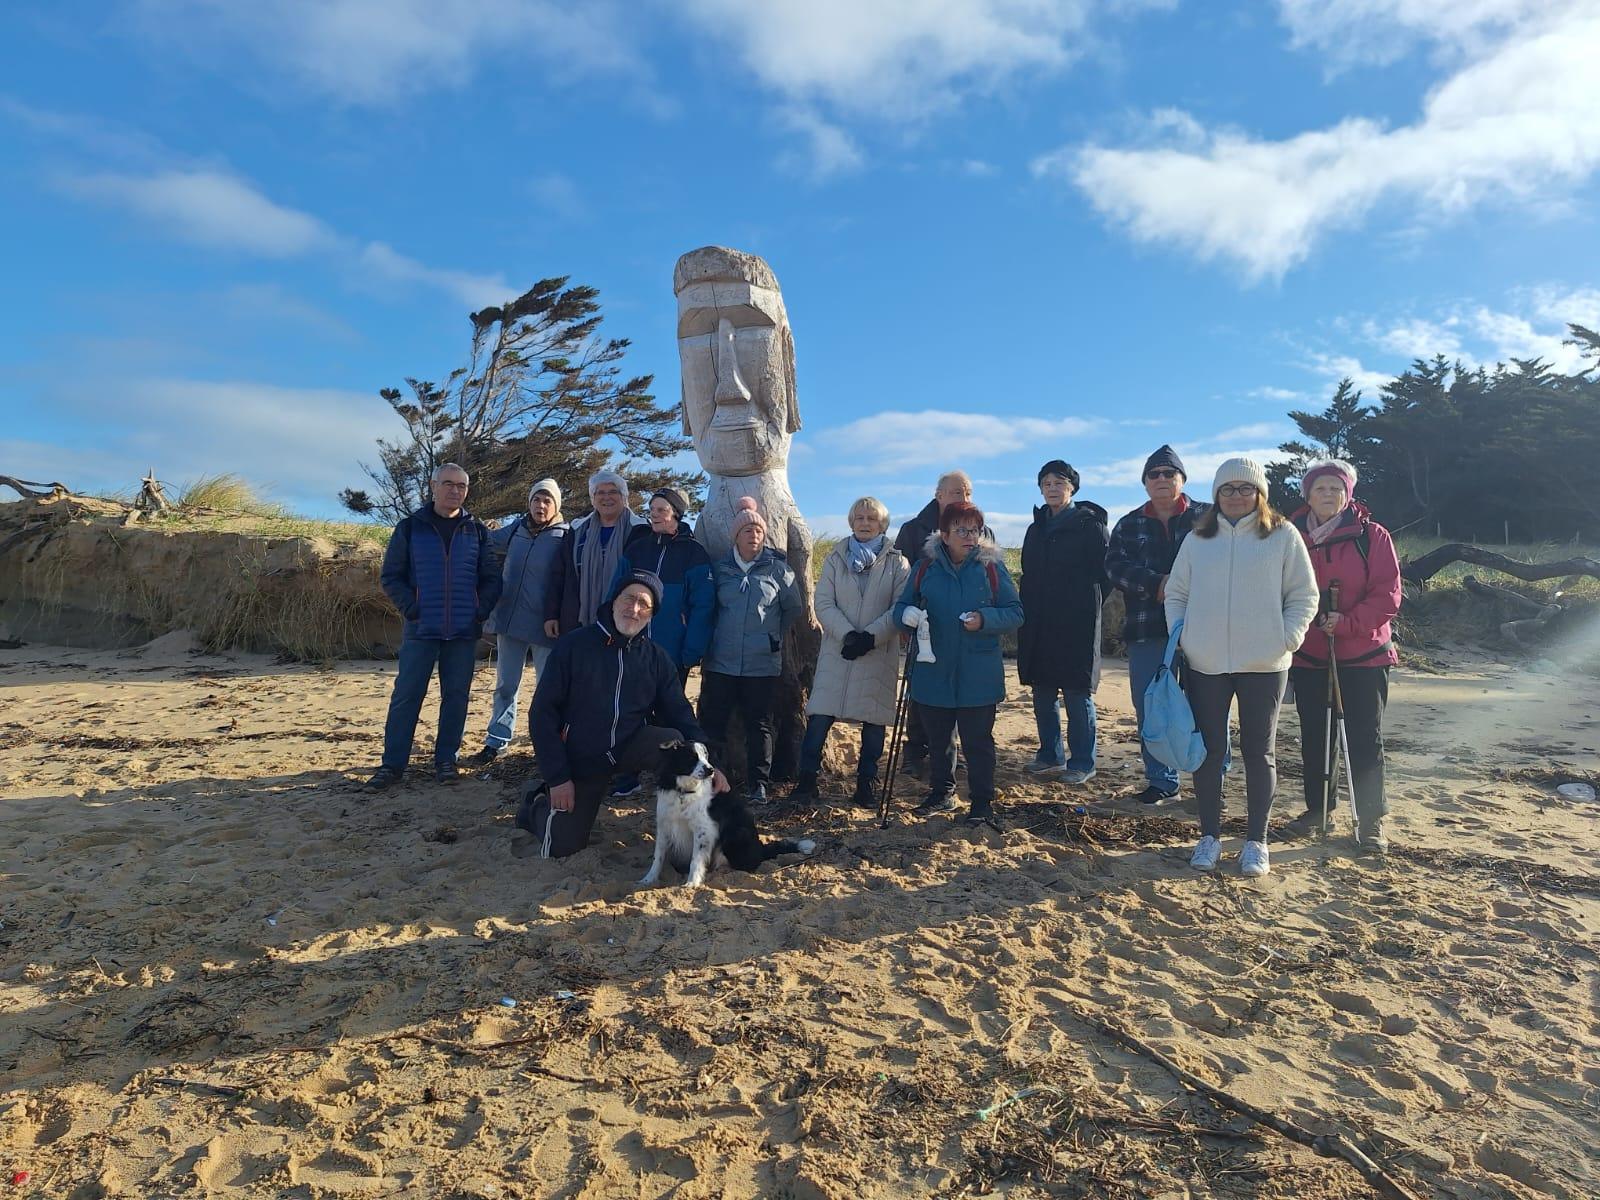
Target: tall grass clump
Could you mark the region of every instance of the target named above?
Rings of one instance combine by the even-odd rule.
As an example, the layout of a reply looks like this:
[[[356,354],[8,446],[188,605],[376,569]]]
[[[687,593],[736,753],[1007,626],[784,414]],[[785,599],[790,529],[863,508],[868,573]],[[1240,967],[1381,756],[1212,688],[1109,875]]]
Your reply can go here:
[[[283,506],[262,499],[245,479],[233,473],[221,473],[214,475],[206,475],[186,484],[177,501],[178,506],[187,509],[208,509],[224,512],[271,518],[279,518],[288,515]]]

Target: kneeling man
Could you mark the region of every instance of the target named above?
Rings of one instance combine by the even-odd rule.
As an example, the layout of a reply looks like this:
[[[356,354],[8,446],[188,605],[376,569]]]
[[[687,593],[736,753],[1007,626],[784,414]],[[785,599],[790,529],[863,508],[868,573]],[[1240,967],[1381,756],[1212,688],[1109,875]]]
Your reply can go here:
[[[586,845],[614,775],[656,769],[665,744],[706,740],[683,693],[676,663],[644,633],[661,602],[662,586],[657,576],[647,571],[634,571],[619,579],[610,601],[594,622],[559,638],[537,683],[529,719],[538,770],[549,790],[519,812],[518,823],[541,840],[543,857],[558,858],[573,854]],[[718,769],[714,776],[715,792],[728,791],[727,779]]]

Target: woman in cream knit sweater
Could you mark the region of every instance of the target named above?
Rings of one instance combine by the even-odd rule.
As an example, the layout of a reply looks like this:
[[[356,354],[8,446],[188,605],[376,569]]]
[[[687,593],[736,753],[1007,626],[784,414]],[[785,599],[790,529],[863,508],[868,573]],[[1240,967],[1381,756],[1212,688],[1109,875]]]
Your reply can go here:
[[[1319,605],[1314,573],[1302,537],[1268,502],[1265,470],[1251,459],[1240,457],[1222,463],[1213,481],[1214,504],[1183,542],[1166,583],[1164,605],[1169,628],[1184,623],[1179,643],[1187,661],[1185,688],[1208,754],[1193,778],[1202,834],[1190,862],[1197,869],[1212,870],[1220,857],[1223,765],[1228,746],[1229,710],[1237,696],[1247,796],[1248,833],[1238,866],[1243,876],[1268,874],[1267,827],[1276,784],[1274,744],[1278,714],[1293,653],[1301,644]]]

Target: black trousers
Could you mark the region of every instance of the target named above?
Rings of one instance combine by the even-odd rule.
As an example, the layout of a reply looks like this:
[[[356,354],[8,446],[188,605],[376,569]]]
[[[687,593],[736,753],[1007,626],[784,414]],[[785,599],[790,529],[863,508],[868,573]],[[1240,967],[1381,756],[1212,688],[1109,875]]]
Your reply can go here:
[[[656,770],[660,764],[663,745],[684,740],[675,729],[646,725],[615,754],[615,771],[573,779],[576,799],[572,811],[555,811],[550,808],[547,794],[540,794],[530,810],[528,826],[541,841],[543,858],[564,858],[586,847],[601,808],[608,797],[614,774],[632,775],[645,770]]]
[[[1388,666],[1373,667],[1341,667],[1338,673],[1348,739],[1350,776],[1353,784],[1358,819],[1363,825],[1387,815],[1382,721],[1388,698]],[[1290,670],[1301,727],[1301,747],[1306,809],[1320,814],[1325,776],[1325,745],[1328,711],[1328,670],[1296,666]],[[1341,798],[1330,796],[1330,809]]]
[[[966,754],[969,800],[974,803],[992,804],[995,794],[996,749],[993,734],[996,709],[994,705],[955,708],[945,708],[924,704],[921,713],[928,740],[931,793],[954,794],[955,732],[959,726],[961,744]]]
[[[746,755],[745,787],[750,788],[770,781],[773,753],[773,729],[772,708],[777,676],[736,676],[704,670],[699,700],[699,720],[711,743],[711,755],[714,765],[727,762],[726,734],[733,712],[738,711],[743,724]]]

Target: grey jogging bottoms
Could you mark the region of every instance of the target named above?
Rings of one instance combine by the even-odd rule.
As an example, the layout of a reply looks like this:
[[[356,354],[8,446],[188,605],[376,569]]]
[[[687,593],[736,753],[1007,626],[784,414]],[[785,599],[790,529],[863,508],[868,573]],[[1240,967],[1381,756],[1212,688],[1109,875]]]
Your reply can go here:
[[[1207,749],[1206,759],[1193,776],[1202,834],[1220,837],[1223,808],[1222,793],[1223,765],[1228,751],[1229,715],[1235,696],[1238,700],[1241,750],[1245,768],[1248,828],[1247,839],[1265,843],[1276,783],[1275,741],[1278,716],[1288,672],[1209,675],[1190,669],[1185,674],[1184,684],[1196,722]]]

